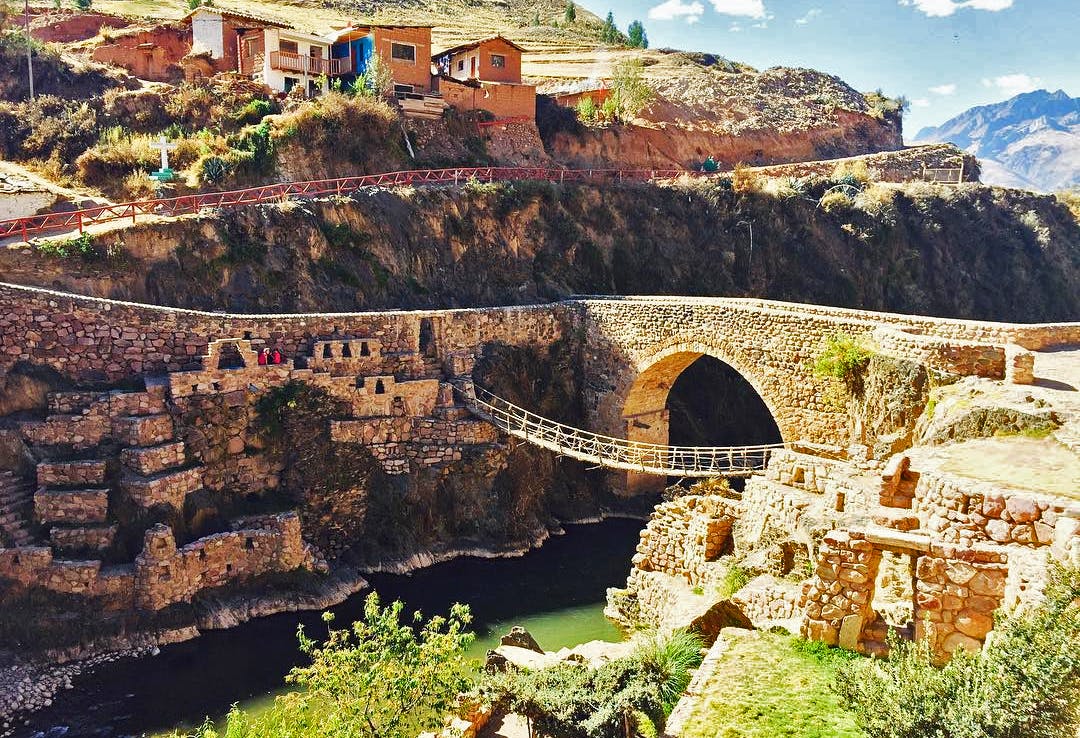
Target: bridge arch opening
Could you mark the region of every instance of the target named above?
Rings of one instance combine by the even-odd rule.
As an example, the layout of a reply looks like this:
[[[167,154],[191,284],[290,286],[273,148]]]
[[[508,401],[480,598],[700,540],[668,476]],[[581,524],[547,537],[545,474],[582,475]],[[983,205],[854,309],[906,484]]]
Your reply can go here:
[[[782,435],[770,408],[749,379],[728,363],[709,353],[694,351],[678,351],[664,356],[645,368],[635,380],[627,396],[622,412],[627,440],[673,446],[748,446],[783,443]],[[626,491],[635,494],[662,491],[665,485],[677,481],[629,471]]]

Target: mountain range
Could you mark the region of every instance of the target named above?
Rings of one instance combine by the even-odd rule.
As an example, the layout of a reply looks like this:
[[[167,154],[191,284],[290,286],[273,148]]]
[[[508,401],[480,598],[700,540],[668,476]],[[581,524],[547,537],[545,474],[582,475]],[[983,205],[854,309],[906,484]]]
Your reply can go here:
[[[1073,98],[1063,91],[1036,90],[1018,95],[1003,102],[971,108],[937,127],[923,128],[916,136],[917,143],[950,142],[978,157],[982,165],[982,180],[990,184],[1051,192],[1080,187],[1080,98]]]

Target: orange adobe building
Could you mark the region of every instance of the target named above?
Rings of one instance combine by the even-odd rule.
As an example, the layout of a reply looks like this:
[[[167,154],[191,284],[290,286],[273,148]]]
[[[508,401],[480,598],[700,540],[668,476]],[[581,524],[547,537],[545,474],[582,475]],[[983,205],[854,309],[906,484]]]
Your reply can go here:
[[[535,119],[536,97],[535,86],[521,83],[523,48],[502,36],[495,36],[448,49],[432,57],[432,62],[439,76],[439,90],[447,103],[461,110],[485,110],[500,119]]]

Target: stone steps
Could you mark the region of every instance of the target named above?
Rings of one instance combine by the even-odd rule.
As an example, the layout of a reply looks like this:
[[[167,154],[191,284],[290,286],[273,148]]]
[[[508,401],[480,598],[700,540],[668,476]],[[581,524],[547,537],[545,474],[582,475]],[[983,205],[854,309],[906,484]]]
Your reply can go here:
[[[162,444],[175,439],[172,417],[167,414],[160,413],[151,415],[134,415],[118,418],[113,421],[113,433],[122,444],[129,447],[148,447]]]
[[[149,509],[158,505],[167,505],[177,510],[181,510],[187,496],[203,487],[202,477],[203,467],[193,467],[169,470],[149,476],[145,476],[132,473],[125,476],[121,482],[121,488],[126,496],[137,505],[145,509]]]
[[[124,467],[132,472],[141,476],[152,476],[170,469],[174,469],[184,465],[186,458],[186,447],[183,441],[167,441],[157,445],[141,447],[134,447],[123,449],[120,454],[120,460]]]
[[[16,476],[9,471],[2,471],[0,475],[0,545],[5,546],[21,547],[31,545],[34,541],[32,526],[34,483]]]
[[[114,542],[118,529],[118,525],[99,524],[95,525],[73,526],[54,525],[50,531],[50,542],[52,546],[58,553],[65,554],[91,552],[100,553],[110,548]]]
[[[34,514],[38,521],[45,524],[55,523],[73,525],[105,523],[107,516],[109,490],[105,488],[92,488],[73,490],[53,490],[46,488],[39,488],[34,495]]]
[[[53,488],[102,486],[106,483],[107,465],[104,460],[95,459],[91,460],[45,461],[38,463],[36,471],[38,485]]]

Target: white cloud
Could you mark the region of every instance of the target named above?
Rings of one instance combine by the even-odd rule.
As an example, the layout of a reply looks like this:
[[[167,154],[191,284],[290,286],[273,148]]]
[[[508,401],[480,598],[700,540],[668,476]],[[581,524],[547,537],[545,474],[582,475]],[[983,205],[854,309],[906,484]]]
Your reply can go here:
[[[982,85],[989,88],[995,88],[1011,97],[1018,94],[1038,89],[1042,84],[1041,78],[1022,73],[1014,73],[991,78],[983,78]]]
[[[743,29],[740,24],[736,22],[731,24],[729,28],[729,32],[736,33],[741,32]]]
[[[686,22],[692,24],[698,22],[704,13],[705,7],[703,3],[697,0],[686,2],[682,0],[667,0],[662,3],[651,8],[648,13],[648,17],[653,20],[674,20],[680,18],[684,18]]]
[[[961,9],[967,8],[995,12],[1007,9],[1013,6],[1015,0],[898,0],[902,6],[913,6],[926,15],[932,17],[942,17],[949,16]]]
[[[799,18],[794,21],[796,25],[805,25],[811,22],[817,16],[821,15],[822,10],[818,8],[811,8],[803,17]]]
[[[936,86],[929,88],[929,91],[935,95],[948,96],[954,95],[957,91],[957,85],[954,83],[949,83]]]
[[[766,15],[764,0],[709,0],[716,12],[727,15],[742,16],[758,19],[764,19]]]
[[[931,103],[929,99],[925,98],[916,98],[911,101],[911,105],[916,108],[926,108],[930,107]]]

